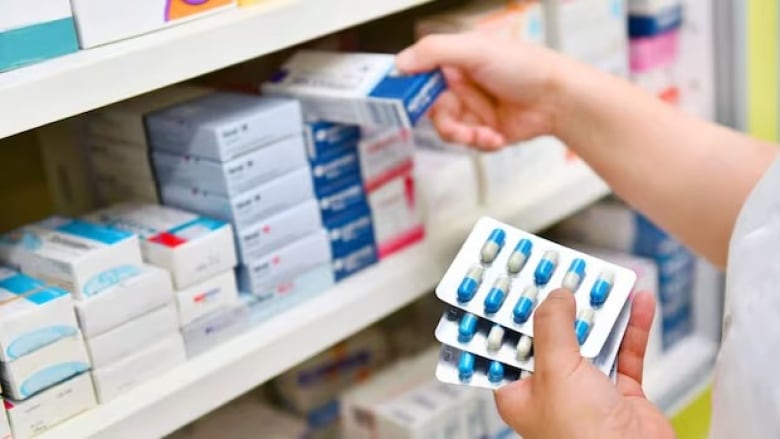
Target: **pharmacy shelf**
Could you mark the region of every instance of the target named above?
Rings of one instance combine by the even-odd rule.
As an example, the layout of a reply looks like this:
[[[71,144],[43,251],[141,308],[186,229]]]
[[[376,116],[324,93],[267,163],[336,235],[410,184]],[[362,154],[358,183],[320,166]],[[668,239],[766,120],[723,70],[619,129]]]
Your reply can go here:
[[[434,232],[423,242],[410,248],[351,278],[318,296],[268,320],[240,336],[170,371],[163,376],[133,390],[118,399],[87,412],[42,435],[42,439],[95,437],[116,439],[127,438],[160,437],[202,416],[306,359],[430,292],[442,274],[468,231],[479,216],[489,214],[528,230],[539,230],[594,202],[608,193],[608,187],[584,166],[575,166],[559,177],[548,179],[537,187],[527,189],[522,196],[513,195],[500,207],[484,208],[463,217],[456,218],[428,227]]]
[[[353,0],[266,0],[259,5],[225,12],[131,39],[80,52],[24,68],[0,74],[0,139],[37,127],[254,58],[321,36],[425,3],[430,0],[389,0],[375,1]]]

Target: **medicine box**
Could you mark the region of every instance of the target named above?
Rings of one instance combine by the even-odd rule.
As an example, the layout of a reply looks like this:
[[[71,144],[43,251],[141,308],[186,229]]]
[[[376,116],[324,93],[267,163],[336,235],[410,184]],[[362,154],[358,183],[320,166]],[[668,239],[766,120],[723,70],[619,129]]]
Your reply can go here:
[[[12,429],[15,439],[26,439],[38,435],[72,417],[94,407],[96,403],[92,380],[89,373],[85,373],[66,381],[58,384],[24,401],[5,400],[5,404]]]
[[[41,224],[25,227],[24,251],[21,257],[21,267],[24,272],[48,282],[58,285],[71,292],[75,298],[82,300],[98,294],[116,283],[138,274],[142,262],[140,249],[137,236],[121,230],[77,219],[61,219],[45,225]]]
[[[374,126],[409,127],[415,124],[445,88],[445,81],[441,72],[436,71],[414,75],[403,75],[395,70],[395,56],[390,54],[353,53],[301,50],[285,63],[262,87],[263,92],[270,95],[279,95],[299,99],[306,117],[311,120],[324,120],[341,123]]]
[[[230,161],[220,162],[195,156],[171,154],[160,151],[153,152],[153,161],[158,181],[161,186],[174,185],[198,188],[226,196],[231,196],[247,191],[287,173],[307,165],[304,142],[302,135],[295,135],[256,149]]]
[[[149,204],[126,203],[107,208],[93,213],[87,216],[90,220],[139,235],[144,260],[150,264],[166,269],[171,273],[175,287],[179,289],[195,284],[234,267],[237,264],[232,227],[225,222],[203,217],[173,208]]]
[[[678,2],[676,5],[670,5],[651,14],[644,14],[630,13],[628,19],[628,33],[631,38],[638,38],[656,36],[674,30],[678,29],[682,26],[684,19],[684,13],[682,4]]]
[[[309,167],[303,167],[256,187],[251,190],[232,197],[228,197],[196,188],[169,185],[161,187],[161,195],[165,204],[200,213],[218,219],[232,222],[237,230],[249,227],[268,217],[297,205],[314,197]]]
[[[373,130],[364,130],[364,135],[359,144],[360,167],[364,184],[369,192],[391,180],[412,170],[413,166],[414,147],[412,131],[407,129],[375,129]]]
[[[138,275],[127,279],[111,287],[100,294],[87,300],[75,302],[78,321],[85,338],[90,339],[117,327],[124,323],[145,315],[152,310],[162,307],[173,302],[174,297],[170,276],[167,271],[150,265],[144,265]]]
[[[88,156],[94,173],[102,175],[120,175],[126,179],[141,180],[149,182],[154,185],[155,177],[151,165],[148,151],[133,144],[98,135],[87,136],[83,137],[88,151]]]
[[[230,306],[238,301],[238,293],[236,285],[236,278],[233,270],[229,270],[225,272],[205,281],[176,292],[176,297],[179,313],[179,323],[181,327],[185,326],[199,318],[226,307]]]
[[[282,248],[240,266],[239,277],[242,291],[246,291],[256,295],[269,296],[277,293],[282,294],[285,288],[284,284],[299,275],[320,265],[331,261],[331,253],[329,239],[325,230],[321,229],[314,233],[289,244]]]
[[[475,164],[469,155],[448,152],[417,149],[414,156],[416,184],[419,199],[427,222],[432,225],[448,218],[453,218],[460,214],[476,209],[479,204],[479,188]]]
[[[356,145],[361,136],[361,130],[359,126],[350,124],[342,124],[323,121],[305,122],[305,133],[307,149],[307,155],[310,161],[317,162],[324,160],[328,160],[334,153],[338,155],[343,147],[349,148]]]
[[[297,101],[289,99],[265,97],[236,93],[218,92],[151,113],[146,116],[146,124],[149,141],[153,149],[181,155],[190,155],[222,162],[232,160],[255,149],[301,133],[303,124],[300,107]]]
[[[242,301],[237,301],[233,305],[217,310],[194,321],[182,328],[181,332],[184,340],[187,356],[192,358],[238,335],[246,330],[248,326],[248,310]]]
[[[414,178],[411,171],[386,183],[368,194],[376,242],[380,259],[384,258],[424,238],[424,228],[421,211],[416,195]]]
[[[340,153],[331,155],[327,158],[323,158],[311,162],[312,175],[315,194],[319,197],[333,192],[332,185],[338,185],[341,181],[346,180],[360,181],[361,177],[360,170],[360,163],[358,151],[356,145],[346,145],[346,147],[338,148]]]
[[[377,249],[374,243],[368,243],[342,256],[334,257],[333,261],[334,279],[338,282],[374,264],[378,261],[378,254]]]
[[[177,332],[178,328],[178,317],[176,307],[172,302],[148,313],[120,325],[110,330],[86,340],[86,345],[94,368],[98,369],[106,367],[148,346],[166,335]]]
[[[181,335],[175,329],[172,333],[158,338],[118,361],[106,367],[94,369],[91,373],[98,401],[103,404],[112,400],[131,389],[149,380],[160,376],[186,361],[186,357]]]
[[[0,364],[0,373],[2,380],[3,391],[14,400],[23,400],[53,385],[86,371],[90,368],[90,363],[81,334],[75,335],[63,338],[31,353],[11,361]]]
[[[132,37],[161,29],[170,25],[177,24],[218,11],[236,7],[236,0],[210,0],[202,1],[174,0],[136,0],[129,2],[114,0],[72,0],[71,2],[77,23],[80,44],[82,48],[88,48]]]
[[[26,225],[0,235],[0,262],[8,267],[19,270],[21,266],[23,256],[27,253],[27,248],[32,248],[36,246],[37,236],[27,228],[31,226],[54,227],[66,221],[66,218],[59,216],[51,216],[32,224]]]
[[[367,205],[362,205],[348,211],[336,217],[326,225],[331,245],[331,250],[334,257],[339,257],[344,256],[352,252],[369,244],[374,245],[375,241],[373,223],[371,213]]]
[[[0,72],[78,51],[78,44],[74,20],[68,0],[40,0],[35,3],[35,7],[30,7],[28,0],[0,0],[0,8],[3,12],[0,16]]]
[[[318,201],[310,199],[261,221],[252,226],[243,228],[237,232],[237,241],[240,260],[245,263],[251,261],[321,229],[322,225]]]
[[[324,224],[329,225],[336,221],[341,217],[354,210],[363,209],[368,209],[368,201],[363,184],[363,182],[359,175],[353,175],[341,179],[331,184],[317,195],[319,202],[322,220]]]
[[[0,267],[0,361],[9,362],[38,350],[62,338],[74,336],[79,330],[73,310],[73,302],[69,293],[59,288],[46,286],[43,282],[20,273]]]
[[[5,404],[0,396],[0,439],[13,439],[11,435],[11,431],[6,411],[4,406]]]

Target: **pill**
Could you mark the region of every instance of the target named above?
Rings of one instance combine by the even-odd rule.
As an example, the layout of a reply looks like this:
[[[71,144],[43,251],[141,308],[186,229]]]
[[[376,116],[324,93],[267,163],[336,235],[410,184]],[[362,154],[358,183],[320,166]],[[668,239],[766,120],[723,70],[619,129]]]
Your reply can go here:
[[[530,317],[536,304],[539,290],[536,286],[527,286],[524,290],[513,310],[513,317],[515,322],[519,324],[525,323]]]
[[[599,275],[592,288],[590,294],[590,302],[592,306],[597,307],[603,305],[606,301],[611,291],[614,280],[614,273],[607,271],[602,271]]]
[[[472,340],[477,331],[478,319],[475,315],[468,313],[463,315],[460,321],[458,329],[458,340],[463,343],[467,343]]]
[[[482,281],[484,273],[484,268],[478,265],[474,265],[468,270],[457,291],[458,301],[463,302],[468,302],[475,296]]]
[[[562,281],[562,287],[574,292],[578,289],[585,275],[586,263],[582,258],[575,258],[572,262]]]
[[[458,373],[460,381],[469,381],[473,375],[474,371],[475,363],[475,359],[474,355],[467,352],[462,352],[459,358],[458,365]]]
[[[490,351],[495,351],[499,350],[503,342],[505,331],[503,327],[497,324],[493,325],[488,334],[487,341],[487,349]]]
[[[547,250],[544,254],[538,265],[534,274],[535,283],[540,286],[544,286],[549,282],[555,271],[558,261],[558,253],[553,250]]]
[[[530,257],[533,246],[532,242],[527,239],[521,239],[510,256],[507,263],[507,271],[511,274],[516,274],[520,272],[525,265],[529,257]]]
[[[517,344],[517,348],[516,359],[519,361],[525,361],[530,357],[533,345],[533,341],[532,338],[526,335],[521,335],[519,340]]]
[[[488,380],[493,384],[499,383],[503,380],[504,376],[504,368],[502,364],[496,361],[492,361],[489,366],[488,371]]]
[[[509,292],[511,285],[511,279],[505,276],[503,276],[498,278],[489,292],[484,301],[484,305],[485,313],[492,314],[500,310]]]
[[[588,308],[579,312],[575,321],[575,331],[578,342],[581,346],[585,342],[589,334],[594,322],[595,314],[593,309]]]
[[[495,228],[490,234],[487,240],[481,250],[481,259],[483,263],[488,264],[493,262],[505,244],[506,235],[505,231],[499,228]]]

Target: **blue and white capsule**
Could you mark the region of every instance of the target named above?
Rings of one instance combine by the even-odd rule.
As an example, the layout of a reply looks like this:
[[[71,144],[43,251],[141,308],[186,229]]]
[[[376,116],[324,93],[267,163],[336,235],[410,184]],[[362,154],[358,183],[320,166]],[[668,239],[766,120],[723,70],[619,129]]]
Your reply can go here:
[[[493,352],[497,351],[501,348],[505,334],[505,329],[501,326],[495,323],[491,328],[488,334],[486,343],[488,351]]]
[[[579,345],[583,345],[587,339],[593,326],[595,318],[595,310],[588,308],[579,312],[575,321],[575,332]]]
[[[491,264],[496,258],[505,244],[506,238],[506,232],[502,229],[496,227],[490,234],[487,240],[483,245],[481,251],[481,261],[485,264]]]
[[[521,239],[515,247],[507,262],[507,270],[510,275],[514,275],[520,272],[526,264],[532,253],[533,245],[529,239]]]
[[[474,374],[475,366],[475,358],[473,354],[466,352],[462,352],[459,358],[458,363],[458,374],[459,378],[462,382],[466,382],[470,380]]]
[[[539,289],[535,286],[532,285],[525,288],[521,296],[518,300],[513,310],[513,319],[515,323],[522,324],[528,321],[536,305],[537,300],[539,293]]]
[[[550,281],[557,267],[559,256],[557,251],[549,250],[544,253],[542,258],[538,264],[534,273],[534,277],[535,283],[539,286],[544,286]]]
[[[484,310],[486,314],[493,314],[499,311],[503,305],[510,291],[512,281],[509,277],[501,276],[496,280],[491,289],[485,298],[484,303]]]
[[[580,258],[575,258],[572,262],[563,279],[562,283],[562,287],[568,289],[574,294],[580,286],[585,276],[586,266],[586,262]]]
[[[533,340],[530,336],[526,335],[521,335],[518,341],[516,348],[516,357],[517,361],[525,361],[529,359],[531,355],[533,346]]]
[[[475,296],[484,277],[484,268],[479,265],[475,265],[470,267],[460,284],[457,292],[458,302],[469,302]]]
[[[599,275],[591,289],[590,296],[590,300],[591,306],[598,307],[602,306],[608,298],[614,283],[614,273],[610,271],[602,271]]]
[[[459,323],[458,330],[458,340],[462,343],[467,343],[471,341],[474,337],[477,331],[478,323],[478,317],[474,315],[469,313],[465,313],[462,317]]]
[[[492,361],[489,366],[487,375],[488,379],[491,383],[496,384],[500,383],[504,378],[504,365],[496,361]]]

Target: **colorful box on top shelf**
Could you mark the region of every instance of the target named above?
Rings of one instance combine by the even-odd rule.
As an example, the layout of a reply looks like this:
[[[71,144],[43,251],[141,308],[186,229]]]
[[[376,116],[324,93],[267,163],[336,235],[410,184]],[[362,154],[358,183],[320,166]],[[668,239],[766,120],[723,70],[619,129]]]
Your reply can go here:
[[[76,30],[70,5],[69,0],[38,0],[33,3],[28,0],[0,0],[0,60],[0,72],[20,67],[77,51],[78,45]]]
[[[236,0],[135,0],[131,1],[111,0],[72,0],[73,11],[75,15],[78,29],[79,40],[82,48],[88,48],[140,35],[200,17],[211,13],[236,7]]]

